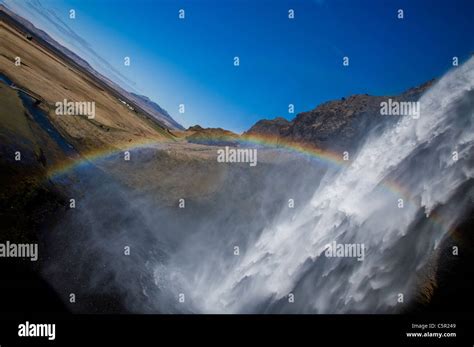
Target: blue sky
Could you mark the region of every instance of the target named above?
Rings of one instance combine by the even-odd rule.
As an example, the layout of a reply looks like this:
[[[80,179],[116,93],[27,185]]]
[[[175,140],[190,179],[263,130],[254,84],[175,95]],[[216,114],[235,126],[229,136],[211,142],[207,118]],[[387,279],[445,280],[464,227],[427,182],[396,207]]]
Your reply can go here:
[[[198,125],[225,128],[239,132],[244,131],[260,119],[281,116],[291,119],[299,112],[311,110],[320,103],[352,94],[393,95],[441,75],[450,68],[453,56],[458,56],[461,62],[467,59],[474,50],[474,0],[411,0],[343,1],[315,0],[299,1],[165,0],[113,0],[1,0],[66,46],[77,52],[99,71],[126,87],[148,96],[162,106],[183,126]],[[75,33],[74,37],[47,20],[53,14]],[[123,66],[123,56],[131,56],[131,67]],[[185,9],[186,19],[178,19],[178,9]],[[76,9],[76,20],[69,19],[69,9]],[[404,9],[404,20],[397,19],[397,9]],[[289,8],[295,9],[295,19],[288,20]],[[342,66],[343,56],[349,56],[349,67]],[[295,104],[295,114],[288,114],[289,103]],[[240,67],[234,67],[233,60],[236,55],[240,58]],[[185,114],[178,113],[178,105],[185,104]],[[85,40],[87,47],[78,43],[78,37]]]

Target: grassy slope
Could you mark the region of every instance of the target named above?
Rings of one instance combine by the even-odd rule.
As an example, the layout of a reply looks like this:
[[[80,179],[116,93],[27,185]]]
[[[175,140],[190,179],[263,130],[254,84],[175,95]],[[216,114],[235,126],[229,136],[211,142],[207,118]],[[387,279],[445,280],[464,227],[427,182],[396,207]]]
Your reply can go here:
[[[173,139],[167,132],[141,114],[129,109],[107,91],[98,86],[94,81],[52,54],[39,45],[33,40],[29,41],[21,34],[4,23],[0,23],[0,72],[4,73],[16,84],[27,89],[45,100],[43,107],[48,109],[51,121],[66,138],[80,151],[95,150],[104,147],[116,147],[127,143],[145,139],[170,140]],[[70,116],[56,116],[54,104],[64,99],[75,101],[94,101],[96,105],[96,117],[93,122],[84,117]],[[17,55],[22,58],[22,67],[15,66],[14,60]]]

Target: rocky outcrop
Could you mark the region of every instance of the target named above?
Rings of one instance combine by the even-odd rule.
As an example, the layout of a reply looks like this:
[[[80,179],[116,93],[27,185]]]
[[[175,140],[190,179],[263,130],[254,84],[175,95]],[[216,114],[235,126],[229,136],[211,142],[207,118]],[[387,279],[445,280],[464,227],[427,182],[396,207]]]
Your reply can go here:
[[[287,134],[292,123],[289,121],[281,117],[276,118],[271,120],[264,119],[259,121],[253,126],[244,134],[248,135],[257,134],[261,134],[273,136],[284,136]]]
[[[434,81],[430,81],[420,86],[410,89],[398,96],[372,96],[365,94],[353,95],[349,97],[327,102],[310,111],[299,113],[291,122],[281,117],[270,120],[260,120],[246,132],[243,136],[261,135],[266,136],[272,136],[294,142],[300,142],[309,143],[322,148],[352,148],[358,144],[358,140],[371,131],[381,130],[385,125],[397,121],[397,116],[382,116],[380,112],[382,102],[386,101],[390,98],[395,101],[416,101],[426,89],[432,85]]]

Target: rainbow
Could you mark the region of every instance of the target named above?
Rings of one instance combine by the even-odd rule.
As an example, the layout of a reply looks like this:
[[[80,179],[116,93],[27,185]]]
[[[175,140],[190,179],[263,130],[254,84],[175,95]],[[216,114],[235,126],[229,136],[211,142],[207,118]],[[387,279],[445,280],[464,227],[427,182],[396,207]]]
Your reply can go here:
[[[340,167],[348,165],[349,162],[343,160],[342,153],[326,150],[319,149],[312,145],[285,140],[271,136],[261,135],[247,135],[241,138],[231,137],[202,136],[198,140],[207,141],[223,141],[236,142],[242,145],[250,145],[252,144],[270,148],[276,147],[295,153],[306,155],[326,164]],[[54,179],[66,174],[76,168],[92,164],[96,162],[121,153],[127,151],[138,149],[159,144],[171,143],[170,139],[141,139],[133,142],[126,142],[119,144],[115,147],[108,147],[90,151],[75,158],[69,158],[53,166],[48,170],[47,179]]]
[[[350,165],[350,161],[343,160],[343,153],[333,151],[319,148],[309,144],[296,142],[269,135],[246,135],[240,137],[232,136],[200,136],[198,140],[207,141],[223,141],[234,142],[240,145],[256,145],[265,147],[282,149],[286,151],[310,157],[324,164],[340,168]],[[74,158],[70,158],[51,167],[47,174],[47,179],[54,180],[80,167],[92,165],[96,162],[127,151],[153,146],[160,144],[171,143],[171,139],[142,139],[132,142],[123,143],[113,147],[90,151]],[[395,197],[395,199],[401,198],[405,201],[416,206],[419,204],[404,187],[394,180],[385,180],[380,183],[380,187]],[[431,222],[449,232],[451,230],[437,213],[433,211],[428,218]]]
[[[342,167],[349,165],[349,161],[343,160],[343,153],[333,151],[325,149],[326,150],[321,149],[309,144],[292,141],[267,135],[246,135],[239,141],[248,144],[254,144],[266,147],[284,149],[291,152],[306,155],[326,164]]]
[[[54,180],[80,167],[86,166],[115,155],[122,153],[122,152],[154,145],[161,143],[169,142],[169,140],[145,139],[146,140],[141,140],[119,144],[115,147],[106,147],[90,151],[65,160],[55,164],[47,171],[47,179]]]

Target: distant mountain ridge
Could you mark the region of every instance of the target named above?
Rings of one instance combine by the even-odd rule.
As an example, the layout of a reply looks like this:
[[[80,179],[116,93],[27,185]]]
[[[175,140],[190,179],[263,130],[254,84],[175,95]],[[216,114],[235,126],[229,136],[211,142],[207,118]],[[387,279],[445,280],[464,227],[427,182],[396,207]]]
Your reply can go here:
[[[130,92],[131,95],[135,98],[142,101],[142,107],[152,115],[159,114],[163,118],[159,118],[160,121],[164,121],[168,124],[170,128],[172,128],[180,130],[184,130],[184,127],[172,118],[166,110],[146,96],[137,94]]]
[[[139,109],[146,113],[162,125],[167,128],[174,130],[180,130],[184,129],[181,125],[172,118],[169,113],[147,97],[141,96],[128,91],[119,86],[119,85],[97,71],[85,60],[73,52],[56,41],[44,31],[36,27],[30,22],[24,18],[18,15],[5,6],[0,3],[0,14],[18,23],[31,33],[42,40],[57,51],[72,61],[80,67],[99,80],[120,95],[122,99],[136,109]]]
[[[241,136],[264,135],[296,142],[303,142],[310,143],[322,148],[327,147],[347,148],[353,146],[357,138],[365,132],[370,131],[396,120],[396,117],[390,117],[380,118],[380,103],[388,98],[401,101],[417,100],[423,92],[433,84],[433,79],[417,87],[412,88],[397,96],[373,96],[365,94],[354,95],[338,100],[329,101],[318,106],[313,110],[299,113],[290,121],[281,117],[259,120]],[[115,91],[121,99],[133,107],[141,110],[163,126],[172,130],[184,130],[183,126],[173,119],[166,110],[146,96],[127,91],[92,68],[89,63],[67,48],[58,43],[45,32],[37,28],[30,22],[14,13],[0,3],[0,13],[12,18],[23,25],[26,29],[43,40]],[[234,139],[239,136],[223,129],[196,129],[188,136],[188,142],[205,144],[234,143]],[[212,140],[213,136],[219,140]]]

